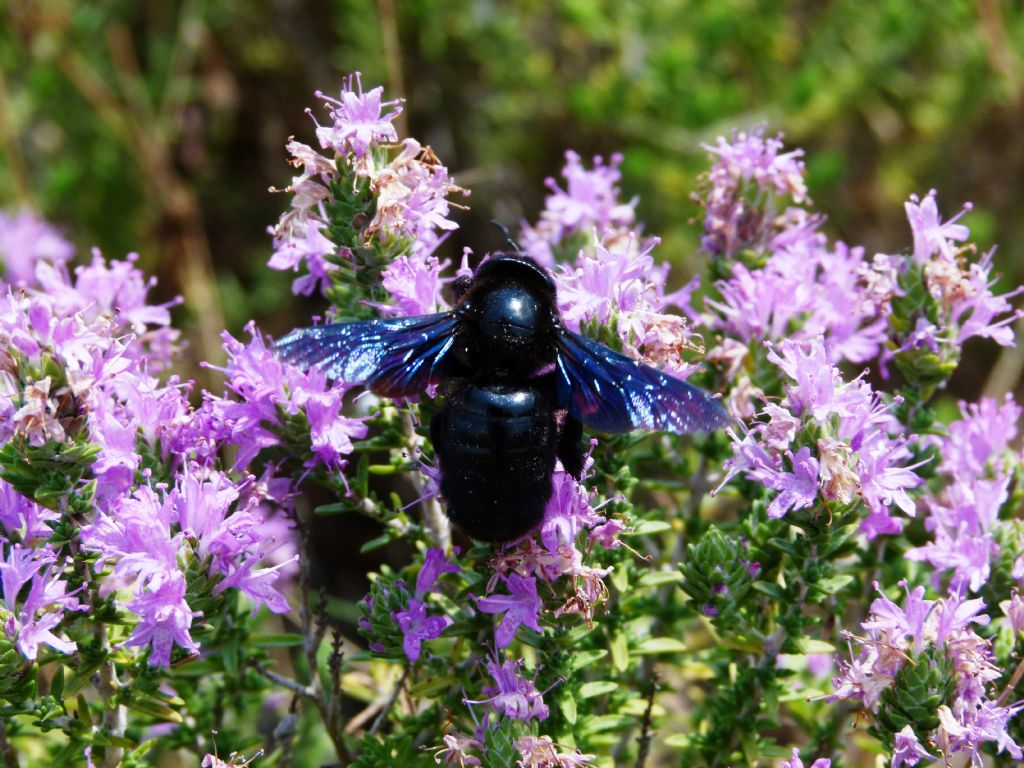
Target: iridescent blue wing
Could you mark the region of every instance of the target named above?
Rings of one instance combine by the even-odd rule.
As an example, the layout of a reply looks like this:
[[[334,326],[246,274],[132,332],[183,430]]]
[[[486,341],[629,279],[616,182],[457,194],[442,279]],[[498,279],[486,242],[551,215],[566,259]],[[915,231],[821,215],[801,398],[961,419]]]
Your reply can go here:
[[[643,429],[681,433],[715,430],[728,424],[730,419],[722,404],[707,392],[623,355],[595,341],[563,328],[560,332],[556,370],[559,404],[568,410],[570,415],[592,429],[615,433]]]
[[[341,323],[297,329],[276,342],[275,347],[284,360],[303,368],[317,367],[329,378],[351,384],[364,384],[377,394],[397,398],[420,394],[431,384],[436,384],[441,377],[446,356],[454,344],[458,318],[454,311],[436,314]]]

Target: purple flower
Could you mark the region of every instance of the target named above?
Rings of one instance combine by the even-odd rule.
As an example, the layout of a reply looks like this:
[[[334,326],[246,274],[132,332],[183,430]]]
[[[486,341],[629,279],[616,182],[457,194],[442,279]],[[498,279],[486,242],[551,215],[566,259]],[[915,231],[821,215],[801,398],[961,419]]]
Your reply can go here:
[[[36,266],[40,261],[56,265],[65,263],[72,258],[75,249],[54,228],[28,209],[13,215],[0,212],[0,264],[2,281],[16,286],[31,286],[35,280]]]
[[[925,622],[936,602],[923,599],[925,591],[923,587],[917,587],[911,591],[905,579],[899,583],[907,590],[907,598],[903,609],[890,601],[881,590],[877,582],[872,583],[880,596],[873,601],[870,607],[870,615],[868,620],[862,623],[863,628],[882,632],[888,637],[890,642],[898,644],[908,637],[913,640],[915,653],[920,653],[925,639]]]
[[[350,153],[359,158],[364,157],[372,145],[383,143],[393,143],[397,141],[397,135],[392,122],[402,111],[401,100],[382,101],[383,88],[379,86],[364,93],[361,82],[361,74],[357,72],[343,80],[338,100],[320,93],[315,94],[326,104],[332,123],[326,126],[317,125],[317,138],[324,149],[331,149],[343,156]],[[394,107],[388,114],[382,114],[383,108]]]
[[[482,765],[479,758],[469,753],[469,750],[483,750],[483,745],[474,737],[456,732],[447,734],[442,738],[445,746],[435,750],[434,755],[435,762],[448,768],[474,768]]]
[[[59,517],[57,513],[48,510],[16,492],[7,482],[0,480],[0,524],[3,528],[3,534],[9,539],[17,536],[21,541],[28,542],[38,538],[48,538],[53,531],[46,523]]]
[[[558,747],[549,736],[526,735],[516,739],[514,745],[522,758],[515,764],[520,768],[585,768],[597,756],[590,754],[584,754],[577,750],[571,753],[560,752]]]
[[[524,625],[538,633],[544,633],[538,621],[538,615],[543,605],[538,596],[535,577],[525,578],[515,573],[511,573],[504,579],[511,595],[493,594],[476,600],[480,612],[491,614],[504,614],[495,634],[497,648],[505,648],[512,642],[519,627]]]
[[[190,609],[185,599],[186,584],[182,573],[166,573],[167,578],[156,579],[149,582],[149,587],[144,591],[137,591],[135,598],[127,603],[127,607],[138,616],[138,622],[131,635],[124,643],[129,646],[151,646],[149,661],[150,666],[168,667],[174,644],[191,653],[198,653],[199,646],[192,639],[189,631],[193,618],[201,614]]]
[[[15,544],[9,547],[5,557],[0,563],[5,618],[0,625],[7,636],[26,659],[33,661],[37,658],[39,646],[46,645],[64,654],[72,653],[77,650],[77,643],[59,638],[54,632],[63,619],[65,610],[84,610],[75,596],[66,592],[67,584],[61,579],[63,566],[58,564],[56,556],[49,548],[31,549]],[[18,600],[26,584],[30,586],[23,600]]]
[[[462,570],[457,564],[447,562],[443,549],[437,548],[429,548],[426,553],[423,564],[417,576],[415,592],[417,598],[422,598],[433,589],[438,579],[446,573],[457,573]],[[457,547],[454,554],[458,554]]]
[[[995,742],[999,751],[1007,750],[1018,760],[1022,752],[1006,732],[1007,723],[1023,705],[1004,707],[990,699],[987,687],[1002,677],[1002,672],[993,664],[991,644],[973,631],[971,624],[986,625],[990,617],[981,613],[985,607],[981,599],[965,600],[957,593],[938,601],[924,599],[924,589],[919,587],[908,591],[903,609],[882,595],[871,604],[869,619],[861,624],[870,633],[866,639],[848,635],[860,648],[859,655],[848,663],[840,662],[840,670],[833,682],[835,692],[829,699],[857,700],[871,710],[877,709],[882,692],[896,684],[897,674],[904,665],[921,663],[927,658],[921,654],[930,647],[944,653],[952,669],[956,687],[952,702],[938,707],[939,729],[927,737],[946,754],[967,750],[976,758],[983,741]],[[893,765],[899,765],[897,757],[911,766],[928,754],[916,754],[921,749],[916,734],[904,732],[902,740],[897,733]]]
[[[426,611],[426,604],[415,598],[411,598],[405,611],[396,611],[393,616],[403,634],[403,650],[407,658],[414,662],[419,659],[422,643],[437,638],[452,621],[448,616],[429,616]]]
[[[619,190],[621,155],[613,155],[607,165],[600,156],[594,158],[594,166],[591,170],[584,167],[578,154],[570,150],[565,153],[566,163],[561,174],[566,180],[566,189],[562,189],[552,177],[544,181],[552,193],[545,200],[545,207],[536,226],[524,228],[521,238],[525,252],[547,266],[554,266],[552,247],[556,247],[571,234],[596,232],[600,238],[612,231],[624,232],[633,226],[635,217],[634,208],[637,202],[622,203],[619,199]]]
[[[914,766],[923,759],[934,760],[939,759],[929,754],[920,743],[911,726],[907,725],[900,732],[895,735],[892,759],[889,768],[899,768],[903,765]]]
[[[303,265],[308,273],[298,277],[293,281],[292,290],[294,294],[309,296],[315,289],[325,293],[330,286],[332,273],[340,268],[327,259],[337,254],[337,246],[322,233],[326,225],[322,220],[312,215],[305,219],[281,225],[273,231],[274,237],[273,243],[274,253],[267,265],[272,269],[298,271]]]
[[[381,311],[389,315],[408,316],[433,313],[449,309],[441,296],[441,288],[445,280],[440,277],[442,271],[448,266],[449,262],[440,263],[435,256],[418,251],[410,255],[402,255],[386,267],[382,273],[382,285],[392,296],[393,304],[380,306]]]
[[[262,517],[256,510],[256,499],[251,499],[248,506],[230,511],[240,494],[239,489],[220,473],[210,472],[204,482],[195,474],[199,468],[191,468],[180,480],[170,496],[178,524],[186,537],[194,543],[195,551],[201,560],[209,560],[212,571],[225,577],[213,590],[218,594],[229,588],[236,588],[251,598],[257,606],[263,604],[276,613],[288,613],[288,600],[272,585],[279,579],[281,570],[288,567],[298,556],[286,559],[271,568],[255,569],[256,565],[280,542],[275,542]]]
[[[324,393],[313,393],[304,398],[305,412],[310,424],[311,449],[315,459],[330,469],[341,470],[347,463],[342,457],[346,456],[354,450],[352,439],[362,439],[367,435],[368,429],[363,418],[348,418],[341,413],[343,391],[336,388]]]
[[[496,657],[487,660],[486,667],[494,681],[494,685],[485,687],[483,693],[487,698],[480,700],[464,700],[468,704],[488,704],[499,715],[513,719],[526,720],[530,719],[545,720],[549,714],[549,710],[543,699],[542,693],[536,690],[534,680],[521,679],[518,673],[524,663],[522,659],[514,662],[510,659],[500,662]]]
[[[69,317],[79,313],[89,322],[108,316],[112,317],[114,326],[122,333],[135,333],[137,343],[123,346],[120,354],[131,359],[145,358],[146,369],[154,371],[169,367],[179,332],[170,327],[170,308],[182,302],[180,297],[164,304],[152,305],[147,303],[148,292],[157,284],[155,278],[148,278],[134,265],[139,257],[137,253],[129,253],[124,261],[105,261],[98,249],[92,249],[92,263],[74,268],[74,282],[63,265],[41,262],[37,269],[40,292],[56,316]]]
[[[266,341],[251,322],[246,329],[253,336],[247,345],[224,333],[228,362],[225,370],[228,388],[239,400],[207,395],[215,437],[239,446],[237,466],[245,466],[262,450],[282,442],[276,428],[283,427],[281,413],[295,414],[304,409],[309,424],[312,457],[306,464],[311,467],[319,462],[334,470],[340,470],[345,464],[343,457],[353,450],[352,440],[365,436],[367,429],[363,419],[345,417],[341,412],[344,385],[329,383],[323,373],[314,368],[306,372],[284,363],[266,345]]]
[[[1010,599],[1001,603],[1000,607],[1008,620],[1014,636],[1018,636],[1024,632],[1024,597],[1015,588]]]
[[[789,454],[793,467],[793,473],[779,472],[775,478],[776,490],[780,491],[779,495],[772,501],[767,510],[768,516],[775,519],[781,518],[792,509],[798,510],[812,506],[817,498],[818,492],[819,462],[810,455],[810,449],[804,446],[795,455]]]
[[[914,261],[921,264],[929,261],[933,255],[938,254],[952,260],[957,255],[952,241],[961,242],[968,238],[970,232],[966,226],[954,223],[973,208],[970,203],[966,204],[961,212],[945,223],[941,221],[937,207],[935,190],[930,190],[924,199],[920,200],[916,195],[912,195],[909,202],[905,203],[905,208],[914,239]]]
[[[447,197],[453,192],[462,191],[450,178],[447,170],[430,151],[413,139],[405,139],[402,152],[373,178],[373,187],[377,197],[375,214],[366,231],[367,235],[377,235],[386,241],[390,237],[405,237],[415,241],[425,237],[430,244],[427,253],[436,245],[436,230],[455,230],[458,224],[449,219],[450,207]]]
[[[179,566],[178,557],[184,542],[184,534],[172,535],[171,526],[175,519],[173,500],[160,498],[150,487],[142,486],[131,496],[119,498],[111,507],[111,514],[101,513],[94,523],[83,527],[81,537],[83,549],[100,553],[95,569],[100,573],[108,561],[114,561],[113,572],[102,580],[101,591],[108,593],[118,589],[131,589],[132,597],[125,606],[137,616],[138,622],[126,644],[132,646],[153,645],[149,661],[153,666],[168,666],[174,643],[191,652],[198,649],[189,632],[194,613],[185,600],[185,577]]]
[[[801,758],[799,749],[794,747],[789,761],[780,761],[779,768],[804,768],[804,764]],[[819,758],[812,763],[809,768],[831,768],[831,760],[827,758]]]

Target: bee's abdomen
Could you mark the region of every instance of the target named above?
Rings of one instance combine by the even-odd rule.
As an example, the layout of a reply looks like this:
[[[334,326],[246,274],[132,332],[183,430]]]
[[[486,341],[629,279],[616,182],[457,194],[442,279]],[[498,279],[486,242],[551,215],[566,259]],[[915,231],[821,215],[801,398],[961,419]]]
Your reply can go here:
[[[551,494],[551,480],[555,462],[556,424],[549,396],[539,388],[525,385],[490,384],[485,386],[467,385],[453,392],[431,425],[432,437],[441,467],[441,491],[447,503],[447,513],[455,524],[474,538],[489,541],[507,541],[525,534],[541,521],[545,506]]]

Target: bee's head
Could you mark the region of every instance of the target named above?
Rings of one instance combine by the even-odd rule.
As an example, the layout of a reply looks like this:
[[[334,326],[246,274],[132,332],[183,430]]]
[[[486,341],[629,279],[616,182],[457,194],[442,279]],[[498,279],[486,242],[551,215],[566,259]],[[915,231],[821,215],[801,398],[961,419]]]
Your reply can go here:
[[[470,350],[469,355],[478,366],[518,373],[527,373],[536,369],[538,356],[547,359],[557,315],[555,284],[547,271],[532,259],[518,254],[498,253],[480,265],[459,300],[459,306],[470,315],[473,332],[467,340]]]

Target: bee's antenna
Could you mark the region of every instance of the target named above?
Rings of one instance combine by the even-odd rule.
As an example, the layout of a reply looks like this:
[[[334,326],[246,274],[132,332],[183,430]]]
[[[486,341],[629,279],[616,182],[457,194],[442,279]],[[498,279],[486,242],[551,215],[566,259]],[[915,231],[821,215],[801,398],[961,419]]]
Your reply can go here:
[[[509,244],[517,255],[522,256],[523,254],[522,250],[518,244],[513,238],[508,229],[505,225],[496,219],[492,219],[490,223],[499,229],[504,235],[508,244]]]

